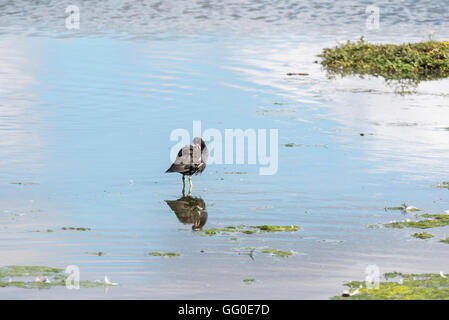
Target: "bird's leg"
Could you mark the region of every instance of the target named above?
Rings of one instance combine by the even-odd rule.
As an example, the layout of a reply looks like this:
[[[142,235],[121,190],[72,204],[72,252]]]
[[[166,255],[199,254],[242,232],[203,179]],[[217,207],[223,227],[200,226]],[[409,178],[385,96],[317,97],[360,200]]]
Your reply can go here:
[[[185,177],[183,174],[182,178],[183,184],[182,194],[184,197],[185,193]]]
[[[189,176],[189,182],[190,186],[189,191],[189,196],[191,196],[192,186],[193,188],[192,179],[191,181],[192,176],[190,174]]]

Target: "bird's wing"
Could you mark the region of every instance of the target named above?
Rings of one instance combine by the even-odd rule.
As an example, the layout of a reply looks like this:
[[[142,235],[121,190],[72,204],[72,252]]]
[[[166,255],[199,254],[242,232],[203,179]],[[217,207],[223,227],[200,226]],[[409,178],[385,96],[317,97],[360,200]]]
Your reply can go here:
[[[174,163],[174,164],[178,165],[182,164],[185,165],[194,166],[198,166],[201,162],[201,151],[199,148],[191,146],[184,146],[179,152],[177,158]]]
[[[178,155],[174,163],[176,165],[188,165],[192,163],[193,146],[189,146],[187,145],[181,149],[178,153]]]
[[[193,171],[197,171],[194,169],[200,169],[204,170],[204,168],[199,168],[199,166],[203,165],[201,157],[201,149],[197,147],[185,145],[179,152],[175,161],[172,165],[166,172],[179,172],[181,173],[193,170]]]

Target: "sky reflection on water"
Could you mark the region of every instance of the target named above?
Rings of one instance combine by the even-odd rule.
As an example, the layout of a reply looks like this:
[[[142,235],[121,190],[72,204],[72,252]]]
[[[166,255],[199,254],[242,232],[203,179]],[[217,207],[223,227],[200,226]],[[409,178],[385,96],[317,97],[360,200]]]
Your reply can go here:
[[[310,2],[319,12],[335,12],[334,17],[348,18],[348,35],[341,35],[339,27],[333,27],[330,18],[322,23],[335,32],[322,37],[276,33],[276,28],[260,37],[239,36],[223,33],[201,34],[193,28],[162,40],[155,40],[145,32],[129,32],[124,40],[112,35],[101,27],[66,39],[49,27],[59,14],[51,8],[48,24],[36,23],[32,32],[12,12],[9,18],[17,23],[4,26],[0,50],[0,179],[1,264],[79,265],[85,277],[98,280],[106,274],[121,285],[105,294],[103,290],[84,290],[75,293],[60,289],[44,291],[0,290],[1,297],[50,298],[118,298],[326,298],[339,292],[343,281],[364,278],[365,266],[379,264],[381,271],[440,272],[447,264],[445,243],[412,239],[409,230],[368,229],[366,225],[404,218],[400,212],[386,212],[383,207],[408,203],[431,213],[442,213],[446,208],[447,190],[434,188],[436,184],[447,179],[448,132],[447,80],[421,83],[414,94],[399,96],[380,79],[329,79],[315,60],[323,47],[334,45],[336,38],[358,39],[360,27],[334,7]],[[207,211],[207,228],[244,225],[299,225],[299,232],[248,235],[203,237],[191,228],[197,221],[184,223],[168,203],[182,199],[180,176],[162,174],[169,165],[170,133],[175,128],[191,129],[193,120],[201,120],[203,128],[267,128],[279,128],[279,172],[273,176],[260,176],[256,165],[210,165],[202,176],[195,177],[193,194]],[[285,259],[256,254],[254,262],[243,254],[249,247],[293,250],[293,256]],[[399,33],[393,28],[389,34],[371,33],[371,40],[396,42]],[[424,22],[415,31],[402,35],[402,40],[424,39],[426,35]],[[179,258],[163,259],[147,256],[152,251],[181,253]],[[68,232],[61,227],[90,227],[90,232]],[[253,286],[242,285],[243,278],[257,278]],[[438,239],[446,236],[446,227],[433,232]],[[15,34],[13,25],[24,33],[35,32],[34,37]],[[306,72],[308,76],[286,76],[287,72]],[[108,253],[100,257],[86,253],[99,251]],[[285,143],[298,143],[300,147],[285,148]],[[98,14],[100,22],[108,18]]]

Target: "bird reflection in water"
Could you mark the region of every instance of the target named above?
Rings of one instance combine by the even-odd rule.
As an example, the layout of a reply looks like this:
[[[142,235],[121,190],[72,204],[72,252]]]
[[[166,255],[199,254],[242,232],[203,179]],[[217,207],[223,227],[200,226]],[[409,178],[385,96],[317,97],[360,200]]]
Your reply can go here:
[[[206,223],[208,216],[206,209],[206,205],[203,199],[199,197],[194,197],[184,196],[176,200],[165,200],[170,208],[176,215],[179,221],[184,224],[192,224],[192,230],[200,230]]]

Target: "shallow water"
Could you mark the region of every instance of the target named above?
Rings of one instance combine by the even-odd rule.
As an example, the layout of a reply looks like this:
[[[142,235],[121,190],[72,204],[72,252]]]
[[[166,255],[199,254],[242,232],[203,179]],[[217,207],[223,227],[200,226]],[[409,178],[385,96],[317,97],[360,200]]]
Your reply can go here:
[[[429,231],[437,237],[424,241],[410,237],[415,230],[369,229],[367,225],[407,218],[412,215],[383,209],[388,206],[413,205],[433,214],[447,210],[447,190],[433,187],[441,181],[447,181],[449,136],[448,80],[421,83],[413,94],[400,95],[380,79],[364,78],[329,79],[316,60],[322,48],[334,45],[336,40],[357,39],[364,33],[368,40],[398,42],[427,39],[429,26],[436,30],[434,38],[445,39],[445,11],[436,16],[436,4],[427,1],[406,3],[414,21],[401,14],[405,8],[380,3],[383,23],[378,31],[365,31],[364,2],[357,6],[309,1],[301,9],[288,2],[277,7],[269,1],[240,3],[227,6],[220,19],[212,19],[217,4],[189,3],[181,16],[151,15],[154,9],[121,1],[109,1],[103,6],[81,6],[81,30],[64,30],[64,7],[50,0],[34,7],[7,3],[1,7],[0,76],[0,265],[80,266],[82,279],[102,279],[106,274],[119,287],[75,290],[60,288],[40,291],[0,287],[0,298],[253,298],[324,299],[341,292],[344,280],[364,279],[366,266],[377,265],[381,272],[448,272],[447,244],[437,242],[448,234],[447,227]],[[246,225],[299,225],[300,231],[292,233],[244,234],[204,237],[191,229],[192,223],[182,224],[167,202],[182,198],[180,176],[164,173],[170,164],[170,132],[178,127],[191,131],[193,120],[201,120],[203,129],[250,128],[279,129],[279,170],[274,176],[259,176],[257,165],[209,165],[203,175],[194,177],[193,196],[203,199],[207,218],[204,228]],[[283,259],[256,252],[252,260],[247,248],[266,248],[294,251],[294,255]],[[169,258],[148,256],[152,251],[180,253],[180,257]],[[61,231],[61,227],[90,227],[91,231]],[[310,76],[286,76],[287,72],[306,72]],[[266,12],[274,13],[278,18],[259,18]],[[249,286],[243,280],[254,277],[257,281]],[[291,142],[303,145],[289,148],[283,145]],[[294,11],[300,18],[284,19]],[[100,251],[107,254],[99,257],[91,253]]]

